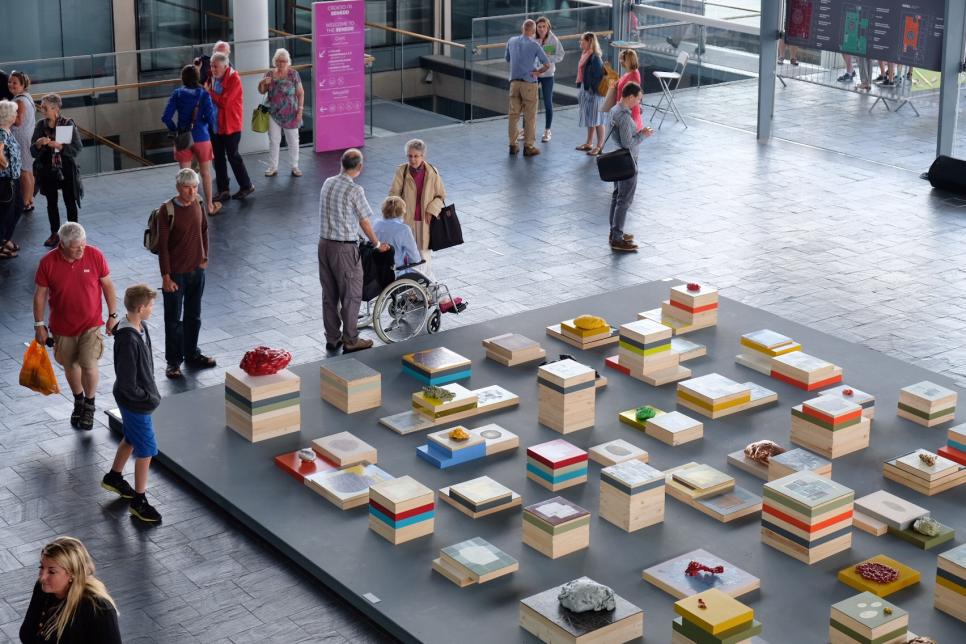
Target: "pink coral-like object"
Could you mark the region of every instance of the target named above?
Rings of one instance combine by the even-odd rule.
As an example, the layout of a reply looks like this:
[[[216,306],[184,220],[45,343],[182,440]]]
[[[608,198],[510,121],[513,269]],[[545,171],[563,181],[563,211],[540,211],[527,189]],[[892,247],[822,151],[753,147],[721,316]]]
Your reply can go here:
[[[272,349],[266,346],[259,346],[247,352],[243,357],[239,365],[248,375],[255,376],[272,375],[285,368],[292,359],[292,354],[282,349]]]
[[[693,291],[691,292],[699,291],[701,288],[700,284],[696,283],[687,283],[686,287],[688,291]]]
[[[724,571],[724,567],[720,565],[712,567],[707,566],[696,561],[693,560],[689,562],[684,574],[689,577],[695,577],[701,572],[705,572],[713,574],[722,574]]]
[[[895,581],[899,575],[899,571],[893,567],[873,561],[855,565],[855,571],[864,579],[878,583],[886,584]]]

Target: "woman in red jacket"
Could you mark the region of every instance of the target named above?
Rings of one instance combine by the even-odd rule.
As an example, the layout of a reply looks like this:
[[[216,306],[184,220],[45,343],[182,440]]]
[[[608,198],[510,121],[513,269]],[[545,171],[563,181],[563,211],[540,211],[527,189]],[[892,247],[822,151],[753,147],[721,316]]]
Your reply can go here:
[[[241,77],[230,65],[228,56],[220,52],[214,54],[211,59],[211,77],[206,86],[217,109],[217,132],[212,137],[217,190],[214,201],[224,202],[230,199],[244,199],[255,190],[238,149],[243,125],[243,89]],[[229,162],[240,190],[231,196],[229,190],[230,183],[227,167]]]

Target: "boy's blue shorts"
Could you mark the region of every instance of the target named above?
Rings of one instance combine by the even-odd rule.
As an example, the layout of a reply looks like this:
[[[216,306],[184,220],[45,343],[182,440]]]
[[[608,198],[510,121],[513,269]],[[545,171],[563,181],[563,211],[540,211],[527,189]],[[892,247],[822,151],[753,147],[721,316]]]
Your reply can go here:
[[[127,442],[133,446],[133,454],[135,458],[146,458],[156,456],[158,452],[151,415],[133,412],[120,407],[124,438]]]

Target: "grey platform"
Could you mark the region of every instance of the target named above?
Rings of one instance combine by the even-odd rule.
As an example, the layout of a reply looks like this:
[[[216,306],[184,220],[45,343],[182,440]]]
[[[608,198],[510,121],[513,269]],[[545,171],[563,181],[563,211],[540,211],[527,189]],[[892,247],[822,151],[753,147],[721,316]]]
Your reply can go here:
[[[633,320],[637,312],[658,306],[672,282],[647,284],[371,350],[353,356],[383,373],[381,408],[347,416],[319,399],[319,361],[292,368],[302,379],[302,432],[252,445],[224,426],[224,387],[216,386],[167,397],[154,417],[161,451],[158,460],[398,637],[407,641],[475,643],[533,641],[518,625],[518,600],[584,574],[613,587],[617,593],[645,610],[645,642],[670,642],[673,598],[642,580],[642,569],[701,547],[761,578],[761,590],[743,598],[764,624],[763,638],[788,644],[825,641],[830,605],[855,593],[835,579],[836,570],[881,552],[921,571],[922,583],[889,597],[911,614],[910,630],[950,642],[962,636],[963,624],[931,607],[937,554],[956,543],[927,552],[887,535],[877,538],[855,530],[852,549],[809,567],[760,543],[758,516],[724,525],[668,497],[665,523],[629,535],[597,516],[600,466],[592,462],[588,483],[559,493],[592,511],[591,548],[554,561],[521,544],[519,508],[474,521],[444,503],[437,503],[435,534],[395,547],[368,529],[366,509],[342,512],[274,465],[273,456],[306,446],[317,437],[347,429],[379,449],[379,466],[395,476],[408,474],[434,489],[486,474],[524,496],[524,505],[556,495],[525,478],[525,447],[561,436],[537,424],[535,365],[507,368],[485,359],[480,340],[512,330],[542,342],[550,358],[565,352],[608,375],[609,385],[597,393],[597,426],[564,437],[584,449],[620,437],[648,450],[651,465],[663,470],[691,460],[708,463],[733,475],[739,485],[760,493],[761,481],[726,464],[727,454],[758,438],[771,438],[789,447],[790,406],[815,396],[734,364],[740,333],[768,327],[801,341],[805,351],[843,366],[846,382],[877,396],[871,448],[833,461],[833,478],[862,495],[883,488],[930,509],[939,520],[957,529],[959,543],[966,534],[966,486],[929,498],[882,478],[881,462],[918,447],[935,449],[944,443],[946,426],[928,429],[895,417],[899,388],[926,378],[955,389],[950,379],[722,297],[718,326],[685,336],[708,345],[710,355],[687,363],[696,376],[715,371],[740,381],[753,380],[779,393],[779,404],[713,421],[705,418],[704,439],[673,448],[617,422],[617,412],[643,403],[674,410],[674,385],[656,389],[604,367],[603,358],[617,351],[615,347],[583,352],[545,336],[544,327],[582,313],[603,314],[612,325]],[[378,418],[407,409],[418,383],[399,370],[402,353],[443,345],[473,359],[472,388],[498,383],[521,396],[521,406],[466,422],[471,427],[494,421],[521,436],[520,449],[444,471],[435,468],[415,456],[426,432],[402,437],[377,424]],[[429,568],[442,547],[479,535],[520,560],[520,571],[486,584],[460,589]]]

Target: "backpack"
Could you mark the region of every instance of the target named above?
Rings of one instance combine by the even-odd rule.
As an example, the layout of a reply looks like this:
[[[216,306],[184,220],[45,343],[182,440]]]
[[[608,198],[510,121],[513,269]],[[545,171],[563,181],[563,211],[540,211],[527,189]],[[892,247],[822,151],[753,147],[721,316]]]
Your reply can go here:
[[[161,208],[153,210],[150,214],[148,219],[147,226],[144,231],[143,240],[144,248],[156,255],[159,253],[159,217],[163,215],[160,213]],[[168,216],[169,230],[173,221],[175,213],[173,199],[169,199],[164,205],[166,211]]]

